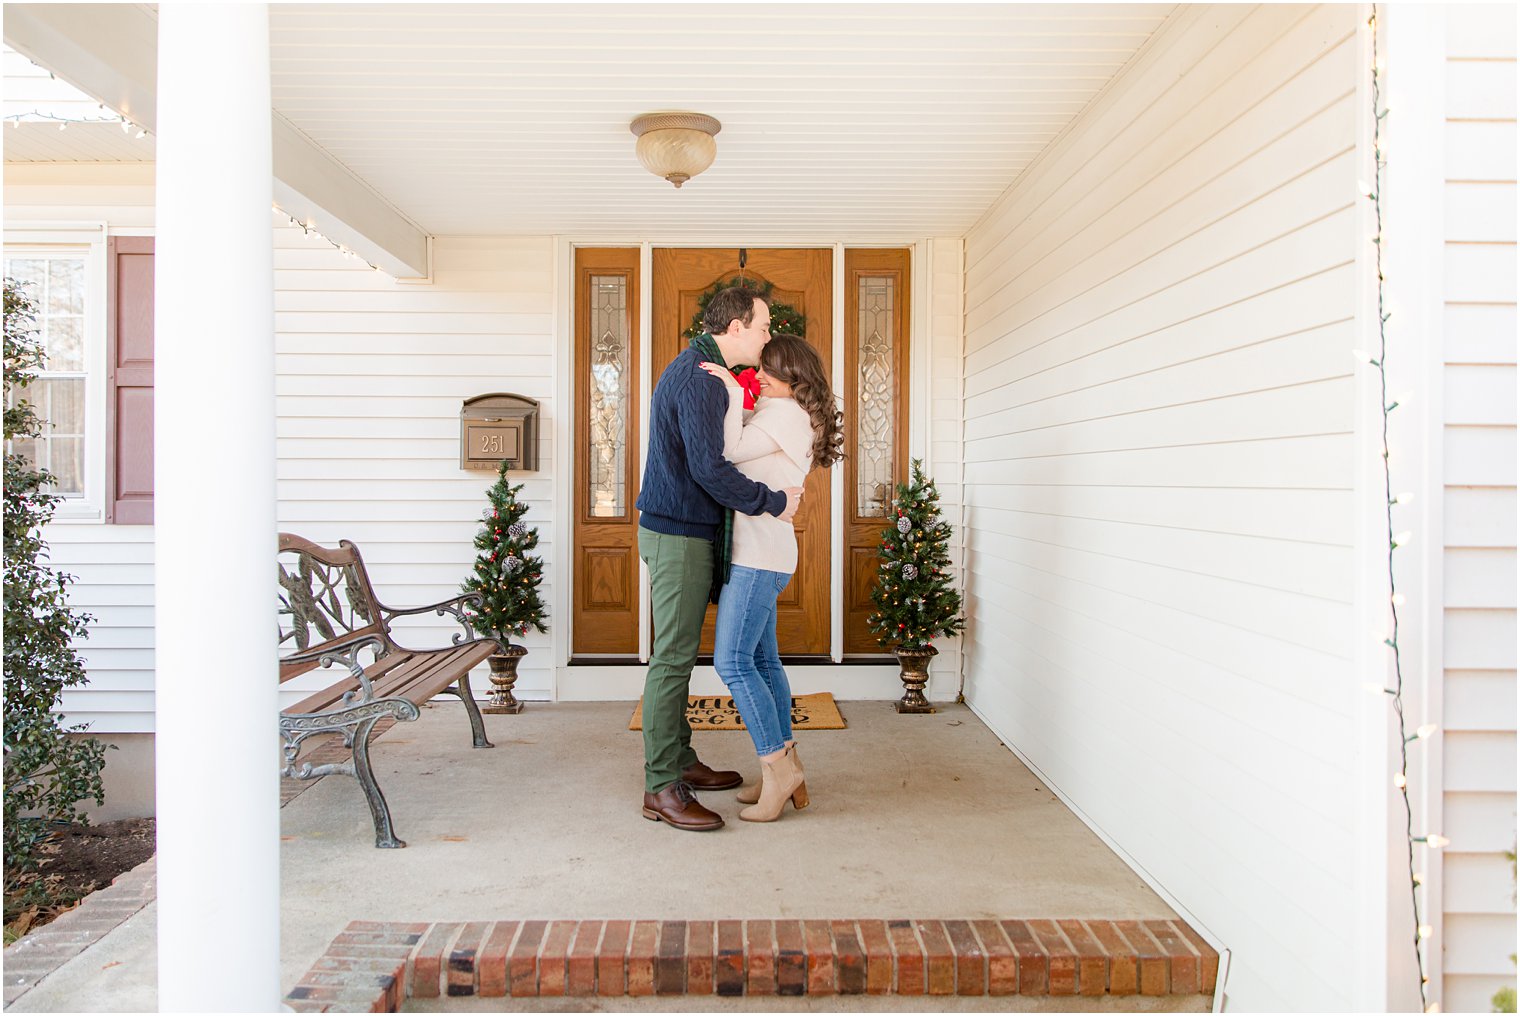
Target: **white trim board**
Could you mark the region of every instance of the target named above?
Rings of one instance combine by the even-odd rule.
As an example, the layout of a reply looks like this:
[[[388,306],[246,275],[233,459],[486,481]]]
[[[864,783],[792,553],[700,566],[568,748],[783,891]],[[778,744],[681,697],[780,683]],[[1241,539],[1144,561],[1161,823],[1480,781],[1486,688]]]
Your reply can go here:
[[[573,307],[575,283],[574,246],[557,235],[553,240],[553,279],[552,294],[554,343],[553,360],[555,401],[553,427],[553,486],[555,499],[553,521],[557,542],[573,549],[574,535],[572,447],[573,443],[574,397],[573,383],[574,365]],[[554,582],[551,618],[554,660],[566,660],[571,653],[570,624],[561,622],[572,618],[574,570],[573,555],[566,566],[557,552],[551,564]],[[550,671],[550,700],[557,699],[559,667]]]

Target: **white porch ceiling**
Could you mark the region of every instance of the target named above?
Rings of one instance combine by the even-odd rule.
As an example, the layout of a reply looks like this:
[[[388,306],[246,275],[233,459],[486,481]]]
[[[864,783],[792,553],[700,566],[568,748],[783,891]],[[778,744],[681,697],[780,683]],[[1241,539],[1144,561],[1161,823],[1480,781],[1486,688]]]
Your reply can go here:
[[[749,235],[902,236],[962,233],[1125,64],[1172,10],[1172,5],[401,5],[272,5],[273,104],[284,116],[431,234]],[[716,164],[678,191],[639,166],[628,124],[637,114],[664,109],[691,109],[721,120]]]
[[[73,123],[61,131],[56,123],[36,122],[21,122],[16,126],[6,125],[0,138],[6,162],[123,162],[138,163],[154,161],[155,146],[151,134],[137,139],[134,132],[124,133],[119,124]]]
[[[1169,4],[459,4],[271,4],[273,102],[277,113],[426,233],[437,235],[567,234],[600,238],[719,239],[890,239],[963,233],[1126,64],[1175,8]],[[642,112],[689,108],[722,121],[715,165],[678,191],[638,165],[628,123]],[[100,128],[56,130],[25,125],[5,132],[7,160],[68,161],[152,159],[152,144]]]

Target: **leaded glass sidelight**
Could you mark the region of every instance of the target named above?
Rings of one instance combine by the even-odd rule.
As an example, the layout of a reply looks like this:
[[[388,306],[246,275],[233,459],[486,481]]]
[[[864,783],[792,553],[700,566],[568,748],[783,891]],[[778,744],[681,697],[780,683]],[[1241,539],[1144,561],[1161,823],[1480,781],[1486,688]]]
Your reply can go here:
[[[593,275],[591,279],[590,306],[591,345],[589,389],[590,448],[589,495],[590,514],[595,517],[620,517],[626,514],[628,418],[631,325],[628,310],[628,277],[621,275]]]
[[[861,276],[859,280],[858,301],[859,318],[858,327],[859,401],[856,432],[857,512],[861,518],[886,516],[893,489],[895,393],[894,362],[896,302],[895,276]]]

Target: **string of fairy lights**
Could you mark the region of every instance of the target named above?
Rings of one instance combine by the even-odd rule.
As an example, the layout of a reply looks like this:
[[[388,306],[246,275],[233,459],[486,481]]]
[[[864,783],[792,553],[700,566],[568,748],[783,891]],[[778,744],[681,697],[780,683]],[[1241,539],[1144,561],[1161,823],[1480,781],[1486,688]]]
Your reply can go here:
[[[132,118],[115,110],[108,109],[104,103],[96,103],[101,115],[78,117],[63,116],[35,108],[29,112],[16,112],[5,115],[2,119],[9,122],[12,128],[19,128],[23,122],[56,124],[59,131],[64,131],[72,124],[120,124],[124,134],[129,134],[138,139],[146,137],[148,130]],[[33,63],[39,72],[46,72],[50,80],[57,80],[56,74]]]
[[[301,230],[305,235],[317,238],[329,244],[340,252],[344,257],[358,262],[375,271],[385,274],[383,269],[369,262],[355,251],[343,244],[336,242],[319,231],[310,220],[303,221],[291,215],[276,203],[273,207],[274,211],[286,217],[291,225]]]
[[[67,130],[70,125],[89,125],[116,124],[120,126],[124,134],[129,134],[136,138],[143,138],[148,133],[146,129],[129,118],[111,113],[96,117],[76,117],[64,116],[34,108],[32,111],[6,114],[3,118],[14,128],[18,128],[24,123],[55,124],[60,131]]]
[[[1409,545],[1413,537],[1411,531],[1394,531],[1394,508],[1414,501],[1412,493],[1393,494],[1389,438],[1389,419],[1403,400],[1389,398],[1387,360],[1388,353],[1387,326],[1393,315],[1388,305],[1384,267],[1382,188],[1387,161],[1382,135],[1383,124],[1390,111],[1381,99],[1381,64],[1378,52],[1378,9],[1375,3],[1368,21],[1371,33],[1372,59],[1371,82],[1374,171],[1372,184],[1362,183],[1362,194],[1372,203],[1375,224],[1374,245],[1377,286],[1378,326],[1378,350],[1376,355],[1357,349],[1357,358],[1378,371],[1382,412],[1381,454],[1386,510],[1388,584],[1391,631],[1380,643],[1392,653],[1393,688],[1380,682],[1372,687],[1388,696],[1399,726],[1399,768],[1392,780],[1402,798],[1406,817],[1405,828],[1411,895],[1415,927],[1414,946],[1422,1008],[1429,1013],[1440,1010],[1426,998],[1429,979],[1425,972],[1425,944],[1432,934],[1432,926],[1422,921],[1420,891],[1425,879],[1416,866],[1416,845],[1438,850],[1450,840],[1431,831],[1416,837],[1409,788],[1409,745],[1428,740],[1438,729],[1435,724],[1424,724],[1409,735],[1403,700],[1404,676],[1401,654],[1399,609],[1407,600],[1397,589],[1395,575],[1395,552]]]

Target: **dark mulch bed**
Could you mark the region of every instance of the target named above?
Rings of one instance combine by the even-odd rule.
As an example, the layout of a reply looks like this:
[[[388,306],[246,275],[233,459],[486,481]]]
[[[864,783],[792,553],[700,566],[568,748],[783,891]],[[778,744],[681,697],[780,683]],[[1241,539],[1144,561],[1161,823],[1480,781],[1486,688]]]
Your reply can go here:
[[[154,818],[124,820],[89,826],[78,825],[61,828],[39,848],[40,860],[38,871],[23,882],[18,893],[5,901],[5,941],[7,945],[28,931],[45,924],[70,909],[91,892],[109,885],[116,877],[150,858],[156,852]]]

